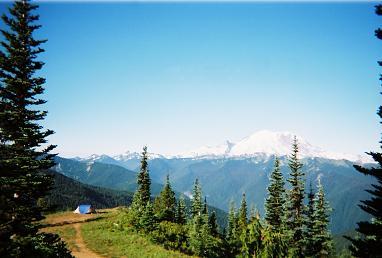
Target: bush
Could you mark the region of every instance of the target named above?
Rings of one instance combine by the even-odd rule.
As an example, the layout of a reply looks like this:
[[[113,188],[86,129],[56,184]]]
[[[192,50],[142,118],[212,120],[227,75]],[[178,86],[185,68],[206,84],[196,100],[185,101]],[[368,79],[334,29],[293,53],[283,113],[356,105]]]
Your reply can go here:
[[[157,229],[151,233],[151,238],[153,242],[158,243],[162,245],[167,249],[175,250],[179,250],[186,253],[189,253],[187,242],[187,228],[184,226],[176,223],[165,221],[161,221],[158,225]]]

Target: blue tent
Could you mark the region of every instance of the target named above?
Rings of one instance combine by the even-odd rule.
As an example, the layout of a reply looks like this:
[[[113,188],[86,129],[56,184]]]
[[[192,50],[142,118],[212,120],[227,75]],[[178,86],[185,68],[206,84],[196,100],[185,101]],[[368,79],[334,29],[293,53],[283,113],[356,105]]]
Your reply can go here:
[[[73,212],[76,213],[83,214],[87,214],[94,213],[95,211],[95,210],[91,205],[87,204],[82,204],[77,207],[77,209]]]

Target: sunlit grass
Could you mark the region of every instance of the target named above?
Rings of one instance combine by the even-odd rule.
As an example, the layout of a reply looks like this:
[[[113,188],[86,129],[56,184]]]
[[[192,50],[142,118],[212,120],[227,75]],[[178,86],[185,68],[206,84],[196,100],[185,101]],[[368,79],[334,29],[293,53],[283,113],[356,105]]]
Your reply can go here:
[[[160,246],[152,243],[149,240],[128,228],[122,230],[119,224],[118,219],[119,212],[115,211],[106,215],[103,219],[98,220],[85,223],[81,227],[84,240],[88,248],[106,257],[127,257],[131,258],[152,257],[158,258],[177,257],[190,257],[178,252],[167,250]]]

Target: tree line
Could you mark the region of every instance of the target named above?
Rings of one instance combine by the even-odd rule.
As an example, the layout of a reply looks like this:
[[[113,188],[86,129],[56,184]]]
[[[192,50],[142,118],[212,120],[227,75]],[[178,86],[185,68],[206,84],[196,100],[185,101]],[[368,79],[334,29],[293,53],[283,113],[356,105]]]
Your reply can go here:
[[[125,212],[122,223],[129,225],[149,236],[153,242],[161,244],[167,248],[204,257],[330,257],[333,253],[333,243],[331,234],[328,228],[330,208],[325,198],[323,186],[318,178],[317,192],[310,183],[309,194],[305,194],[305,180],[303,170],[303,166],[298,157],[299,151],[296,137],[292,147],[292,153],[288,159],[288,165],[290,172],[288,180],[289,188],[285,187],[286,183],[280,170],[280,161],[276,156],[273,170],[270,175],[270,182],[268,188],[268,196],[265,202],[265,215],[263,219],[253,207],[249,210],[244,192],[239,209],[235,209],[235,204],[231,201],[227,221],[227,228],[221,229],[218,225],[215,212],[209,212],[206,197],[203,198],[202,189],[198,179],[194,182],[190,210],[186,208],[184,196],[180,196],[177,201],[168,174],[163,189],[155,199],[151,199],[150,186],[151,182],[149,174],[147,147],[144,147],[142,154],[141,167],[137,177],[138,186],[133,198],[132,204]]]

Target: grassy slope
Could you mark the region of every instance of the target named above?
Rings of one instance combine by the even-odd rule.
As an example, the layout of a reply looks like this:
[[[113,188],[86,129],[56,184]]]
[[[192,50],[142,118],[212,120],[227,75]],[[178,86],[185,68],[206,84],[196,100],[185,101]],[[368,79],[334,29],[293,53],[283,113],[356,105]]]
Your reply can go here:
[[[120,230],[117,224],[118,210],[104,214],[102,219],[83,224],[81,228],[84,240],[88,248],[106,257],[127,257],[131,258],[150,257],[160,258],[175,257],[189,257],[189,256],[176,252],[167,250],[160,246],[152,243],[142,236],[133,231]]]

